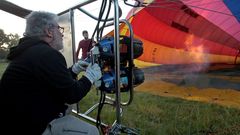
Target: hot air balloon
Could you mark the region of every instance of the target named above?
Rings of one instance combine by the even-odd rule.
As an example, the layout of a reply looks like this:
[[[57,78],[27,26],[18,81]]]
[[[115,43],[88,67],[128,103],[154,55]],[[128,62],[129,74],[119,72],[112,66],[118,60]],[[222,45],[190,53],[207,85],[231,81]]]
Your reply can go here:
[[[139,59],[139,60],[152,63],[163,64],[190,64],[194,63],[199,64],[210,63],[239,64],[240,62],[239,56],[240,42],[240,6],[237,0],[222,0],[224,1],[200,0],[196,1],[190,0],[145,0],[146,6],[140,9],[133,9],[129,14],[128,18],[132,25],[135,36],[144,42],[144,53]],[[129,32],[122,25],[121,33],[127,35]]]
[[[240,88],[239,81],[239,68],[235,68],[240,62],[239,56],[240,42],[240,4],[235,0],[152,0],[142,0],[143,7],[133,8],[129,13],[127,19],[131,23],[134,33],[134,37],[142,41],[144,50],[143,54],[134,63],[143,69],[145,74],[146,80],[142,85],[136,88],[139,91],[145,91],[164,96],[171,96],[200,101],[206,101],[228,105],[239,106],[239,92]],[[122,23],[120,29],[121,35],[129,35],[129,29]],[[215,69],[225,69],[221,71]]]

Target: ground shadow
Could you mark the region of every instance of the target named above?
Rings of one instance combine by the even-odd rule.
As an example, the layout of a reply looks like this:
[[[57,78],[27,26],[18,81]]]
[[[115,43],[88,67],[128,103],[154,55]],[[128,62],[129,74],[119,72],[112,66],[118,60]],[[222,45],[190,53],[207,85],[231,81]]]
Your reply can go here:
[[[226,65],[220,64],[216,65],[198,64],[187,64],[185,65],[163,65],[144,68],[143,69],[145,76],[145,81],[159,80],[164,81],[169,83],[173,83],[180,86],[190,86],[202,89],[208,88],[225,89],[232,89],[240,91],[240,66],[234,65]]]

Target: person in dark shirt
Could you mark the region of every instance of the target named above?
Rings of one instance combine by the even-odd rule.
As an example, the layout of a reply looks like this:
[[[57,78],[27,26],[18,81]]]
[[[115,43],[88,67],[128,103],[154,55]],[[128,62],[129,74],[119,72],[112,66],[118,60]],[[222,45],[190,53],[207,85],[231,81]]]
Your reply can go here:
[[[85,59],[87,58],[88,54],[88,53],[91,49],[96,43],[93,39],[89,39],[88,31],[84,30],[82,33],[82,34],[84,38],[85,39],[83,39],[79,42],[76,54],[77,59],[79,57],[80,49],[82,49],[82,54],[80,59],[84,60]]]
[[[43,133],[50,122],[64,116],[67,106],[66,104],[71,104],[79,102],[90,90],[93,83],[101,78],[101,72],[100,67],[96,64],[89,64],[83,61],[79,61],[69,68],[68,69],[64,56],[59,52],[63,47],[63,36],[64,28],[59,26],[57,22],[58,15],[52,13],[41,11],[34,11],[26,17],[26,27],[24,37],[20,39],[18,45],[10,49],[10,52],[7,58],[9,60],[9,64],[2,76],[0,84],[0,102],[1,110],[0,119],[3,126],[1,126],[1,131],[7,131],[4,133],[9,134],[38,135]],[[95,126],[82,122],[84,124],[78,126],[83,128],[85,134],[98,134],[97,128]],[[85,71],[84,75],[81,78],[77,80],[77,76],[81,71]]]

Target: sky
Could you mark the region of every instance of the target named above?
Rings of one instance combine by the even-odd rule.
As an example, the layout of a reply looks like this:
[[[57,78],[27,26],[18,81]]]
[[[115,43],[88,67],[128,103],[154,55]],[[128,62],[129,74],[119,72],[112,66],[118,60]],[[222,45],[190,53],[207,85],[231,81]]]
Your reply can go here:
[[[46,11],[56,13],[56,14],[68,9],[82,2],[83,1],[88,1],[86,0],[43,0],[39,1],[31,0],[7,0],[17,5],[27,9],[38,11]],[[23,35],[25,28],[25,19],[16,16],[0,10],[1,21],[0,22],[0,28],[3,29],[6,34],[12,33],[14,34],[16,33],[21,36]],[[82,36],[81,32],[86,29],[89,31],[89,35],[92,35],[93,32],[97,22],[78,10],[75,10],[74,14],[75,14],[75,28],[76,35],[80,36],[76,36],[76,40],[81,40]],[[102,0],[98,0],[95,2],[82,7],[83,8],[87,11],[96,16],[98,16],[99,11]],[[123,14],[121,18],[125,18],[128,12],[130,11],[131,7],[124,4],[123,0],[119,0],[119,4],[123,12]],[[111,10],[111,15],[113,15],[113,7]],[[129,0],[129,2],[134,2],[134,0]]]

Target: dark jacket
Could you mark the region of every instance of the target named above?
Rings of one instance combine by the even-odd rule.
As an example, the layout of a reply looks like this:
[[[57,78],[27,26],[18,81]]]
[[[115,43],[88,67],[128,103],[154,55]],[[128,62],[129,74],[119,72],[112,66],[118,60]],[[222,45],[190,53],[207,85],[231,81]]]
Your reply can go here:
[[[58,51],[50,47],[46,42],[40,40],[24,37],[26,38],[21,39],[18,45],[10,50],[10,54],[7,56],[10,62],[1,79],[0,87],[1,103],[1,123],[5,125],[1,127],[5,129],[9,127],[13,130],[8,130],[8,132],[17,132],[17,134],[28,134],[37,135],[42,133],[50,121],[58,117],[60,113],[64,113],[67,108],[66,103],[71,104],[76,103],[84,97],[89,91],[91,87],[91,82],[84,76],[79,80],[73,79],[77,76],[70,71],[67,67],[64,56]],[[10,123],[12,124],[5,124]]]

